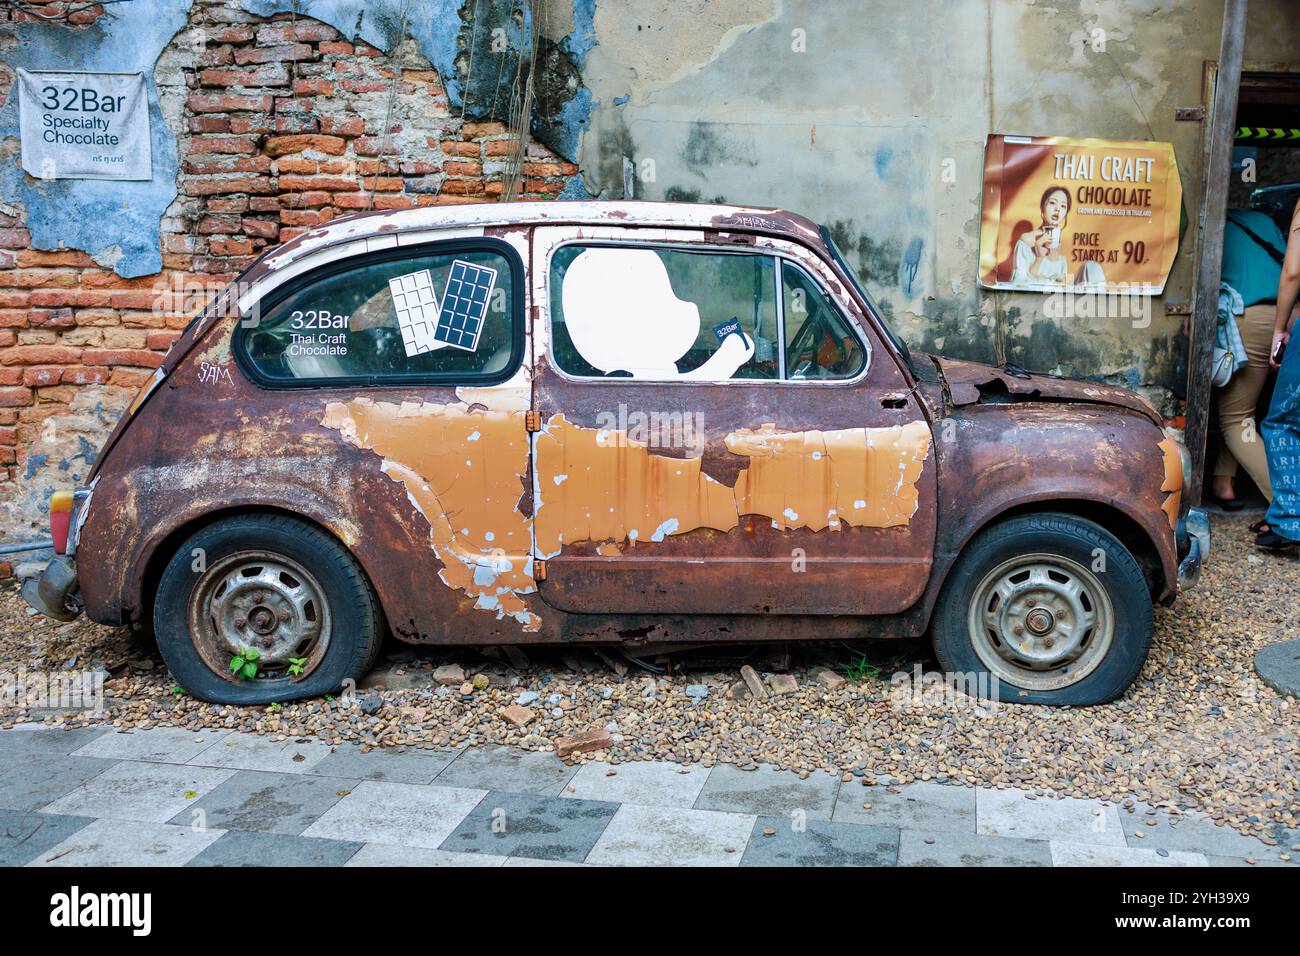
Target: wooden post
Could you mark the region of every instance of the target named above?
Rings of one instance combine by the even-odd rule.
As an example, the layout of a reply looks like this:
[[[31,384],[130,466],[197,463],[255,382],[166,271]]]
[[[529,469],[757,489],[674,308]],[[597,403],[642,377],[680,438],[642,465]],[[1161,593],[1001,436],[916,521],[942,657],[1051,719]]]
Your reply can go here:
[[[1213,104],[1208,131],[1209,145],[1204,173],[1200,223],[1200,254],[1196,275],[1194,307],[1190,334],[1185,442],[1191,454],[1192,470],[1189,498],[1193,505],[1201,502],[1211,395],[1211,373],[1227,199],[1246,26],[1247,0],[1225,0],[1221,45],[1213,94]]]

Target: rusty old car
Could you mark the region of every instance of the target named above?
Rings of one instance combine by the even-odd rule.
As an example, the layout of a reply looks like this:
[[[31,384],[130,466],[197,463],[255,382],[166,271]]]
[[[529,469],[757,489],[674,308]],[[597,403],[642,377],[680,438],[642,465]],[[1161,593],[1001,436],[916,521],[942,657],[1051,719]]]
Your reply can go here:
[[[881,318],[824,227],[785,211],[715,205],[627,202],[523,202],[419,208],[348,216],[313,229],[262,256],[192,321],[106,442],[83,486],[51,502],[58,555],[24,594],[42,613],[151,630],[169,669],[189,692],[208,701],[254,704],[328,694],[365,674],[387,633],[410,643],[459,645],[579,642],[622,644],[918,637],[929,633],[944,672],[992,677],[1001,700],[1086,705],[1116,698],[1140,672],[1152,637],[1154,609],[1194,582],[1210,546],[1205,513],[1186,507],[1184,449],[1146,400],[1125,389],[911,351]]]

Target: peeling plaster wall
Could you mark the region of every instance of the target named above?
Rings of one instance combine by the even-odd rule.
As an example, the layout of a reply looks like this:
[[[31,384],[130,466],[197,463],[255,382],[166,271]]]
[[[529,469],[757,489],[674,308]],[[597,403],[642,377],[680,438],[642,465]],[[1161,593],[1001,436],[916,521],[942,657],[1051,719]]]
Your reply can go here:
[[[17,96],[7,97],[0,118],[0,480],[0,524],[16,533],[44,526],[41,505],[52,486],[76,480],[115,416],[184,324],[184,315],[157,315],[155,287],[183,280],[225,281],[262,249],[346,211],[448,201],[488,201],[499,195],[512,137],[503,125],[521,58],[537,60],[531,134],[524,170],[540,196],[622,198],[630,160],[636,197],[777,205],[807,214],[831,227],[883,312],[911,343],[943,354],[1099,378],[1146,391],[1172,416],[1185,374],[1183,318],[1163,315],[1163,303],[1190,300],[1201,178],[1201,126],[1173,120],[1174,108],[1202,102],[1202,62],[1218,56],[1222,0],[548,0],[526,9],[522,0],[135,0],[107,6],[90,24],[5,23],[0,35],[3,68],[145,71],[149,95],[154,172],[151,182],[36,181],[18,165]],[[1168,288],[1146,328],[1127,319],[1051,318],[1041,296],[982,292],[975,281],[983,145],[989,131],[1171,141],[1177,152],[1189,222]],[[1253,0],[1248,28],[1246,64],[1300,62],[1300,31],[1290,2]],[[310,36],[315,21],[335,28],[357,45]],[[291,18],[309,37],[276,39]],[[1094,30],[1104,31],[1104,52],[1089,46]],[[231,46],[257,56],[231,63]]]
[[[159,220],[173,199],[179,166],[176,134],[167,122],[179,111],[161,109],[153,70],[168,43],[185,27],[193,0],[138,1],[113,5],[90,26],[70,27],[60,22],[19,24],[4,40],[3,61],[10,68],[146,73],[152,134],[153,176],[149,182],[39,181],[25,175],[18,160],[18,97],[11,97],[0,112],[0,190],[5,202],[27,211],[34,249],[80,248],[127,279],[161,271]],[[283,12],[328,23],[351,39],[360,39],[387,53],[396,49],[408,34],[443,79],[450,104],[471,119],[505,119],[510,105],[511,85],[521,57],[532,54],[531,20],[520,0],[305,0],[243,0],[242,9],[265,18]],[[580,75],[594,40],[594,0],[574,0],[551,7],[540,32],[532,134],[565,158],[573,159],[594,102]]]
[[[143,181],[39,180],[25,175],[19,160],[18,95],[11,95],[0,112],[0,188],[5,202],[25,210],[34,248],[44,250],[69,248],[87,251],[99,263],[128,278],[158,273],[162,267],[159,220],[177,193],[178,152],[175,134],[164,120],[154,76],[154,65],[168,43],[186,24],[192,0],[164,0],[148,3],[128,3],[109,6],[91,25],[71,28],[61,23],[27,23],[16,25],[3,50],[3,62],[11,70],[71,70],[91,72],[145,72],[152,142],[152,180]]]
[[[133,396],[132,390],[107,384],[94,384],[76,390],[65,409],[43,420],[18,470],[14,495],[0,503],[0,528],[4,529],[6,542],[41,538],[47,529],[48,499],[54,491],[81,485],[97,456],[104,439],[127,408]],[[32,529],[25,518],[39,514],[43,524]]]
[[[516,0],[243,0],[243,9],[262,16],[288,12],[326,22],[349,38],[361,39],[386,53],[400,44],[404,33],[414,38],[419,49],[442,77],[450,103],[472,119],[506,119],[510,104],[512,83],[521,58],[533,55],[531,8]],[[593,105],[590,91],[583,86],[580,73],[594,40],[593,18],[596,0],[563,0],[541,7],[540,40],[535,51],[537,67],[531,133],[566,159],[573,159]]]
[[[1042,296],[984,292],[975,286],[984,137],[990,132],[1161,140],[1175,143],[1189,221],[1167,291],[1167,301],[1189,302],[1201,179],[1200,124],[1174,121],[1174,108],[1201,104],[1202,61],[1217,58],[1223,3],[1218,0],[867,0],[833,4],[808,0],[639,1],[596,6],[596,40],[582,77],[597,101],[579,158],[591,194],[623,196],[625,156],[636,165],[636,198],[716,200],[791,208],[828,225],[882,309],[909,342],[948,355],[1092,377],[1149,390],[1171,415],[1185,375],[1183,318],[1166,315],[1157,299],[1149,327],[1134,327],[1129,317],[1054,319],[1044,314]],[[1254,0],[1245,55],[1248,62],[1300,60],[1300,23],[1283,0]],[[1105,52],[1091,50],[1092,30],[1105,30]]]
[[[493,24],[510,24],[522,1],[477,0],[469,29],[458,3],[411,0],[407,34],[362,20],[366,35],[398,39],[387,53],[353,37],[361,5],[331,8],[336,19],[352,16],[347,39],[329,24],[293,11],[267,18],[244,9],[239,0],[132,1],[78,13],[71,22],[26,22],[8,6],[0,6],[0,130],[0,183],[7,201],[0,201],[0,541],[39,538],[48,530],[47,501],[52,490],[79,484],[123,408],[148,378],[206,296],[220,289],[262,251],[341,215],[359,211],[492,201],[504,193],[506,175],[516,170],[522,199],[553,198],[579,182],[578,169],[533,138],[520,153],[518,139],[501,121],[472,118],[506,105],[523,29],[516,23],[498,60],[478,57],[456,108],[415,34],[456,77],[458,52],[473,34],[480,46],[495,39]],[[21,173],[13,77],[18,67],[143,71],[148,80],[155,176],[151,183],[30,180]],[[540,125],[556,103],[578,103],[582,88],[572,60],[591,40],[579,4],[558,20],[548,17],[536,46],[566,91],[538,106]]]

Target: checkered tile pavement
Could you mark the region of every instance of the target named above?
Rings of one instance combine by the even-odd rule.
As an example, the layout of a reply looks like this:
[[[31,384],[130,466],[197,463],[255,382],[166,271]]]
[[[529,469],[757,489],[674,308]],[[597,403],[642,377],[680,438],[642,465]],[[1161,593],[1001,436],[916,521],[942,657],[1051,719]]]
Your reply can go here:
[[[653,761],[569,766],[550,754],[477,747],[458,751],[380,750],[226,732],[161,728],[130,732],[93,728],[65,731],[28,725],[0,733],[0,866],[230,866],[251,865],[372,866],[711,865],[718,866],[1129,865],[1289,865],[1278,859],[1300,833],[1280,833],[1276,848],[1190,813],[1176,819],[1140,806],[1135,813],[1097,801],[1042,798],[1025,792],[921,783],[892,788],[815,772],[805,778],[769,767],[748,772],[724,765],[708,768]]]

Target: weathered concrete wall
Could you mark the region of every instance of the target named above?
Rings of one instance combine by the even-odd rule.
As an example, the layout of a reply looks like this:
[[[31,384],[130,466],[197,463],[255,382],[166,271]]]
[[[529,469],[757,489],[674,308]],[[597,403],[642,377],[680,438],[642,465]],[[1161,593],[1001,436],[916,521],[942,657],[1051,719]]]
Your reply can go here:
[[[582,76],[597,102],[579,160],[592,193],[622,195],[624,156],[635,163],[637,198],[700,198],[788,207],[825,222],[863,275],[872,294],[909,342],[950,355],[1089,376],[1147,389],[1171,415],[1185,375],[1183,318],[1166,315],[1157,299],[1150,328],[1135,328],[1131,319],[1051,319],[1044,314],[1042,296],[983,292],[975,285],[983,151],[988,132],[1157,140],[1175,143],[1189,222],[1165,299],[1189,301],[1201,170],[1201,125],[1174,121],[1174,108],[1201,104],[1202,62],[1217,57],[1223,6],[1221,0],[870,0],[838,4],[805,0],[728,0],[713,2],[642,2],[598,5],[594,22],[597,42]],[[1284,0],[1253,0],[1247,61],[1300,61],[1300,23]]]
[[[0,401],[0,538],[35,535],[49,490],[80,478],[117,413],[185,324],[190,288],[207,289],[237,272],[252,256],[314,224],[359,209],[495,199],[517,157],[524,196],[623,197],[629,163],[637,198],[719,200],[787,207],[828,223],[884,311],[911,343],[945,354],[1103,378],[1147,391],[1173,416],[1184,375],[1183,319],[1156,307],[1149,328],[1127,319],[1050,318],[1040,296],[982,292],[975,284],[984,136],[991,132],[1166,140],[1175,143],[1190,223],[1164,299],[1185,304],[1190,294],[1201,173],[1201,126],[1174,121],[1174,108],[1202,103],[1202,62],[1218,55],[1222,0],[546,0],[134,0],[76,13],[71,23],[38,22],[8,6],[0,12]],[[149,78],[155,176],[150,183],[39,182],[20,171],[12,79],[19,67],[144,71]],[[1247,64],[1300,62],[1300,28],[1286,0],[1252,0]],[[535,69],[526,153],[505,125],[520,75]]]

